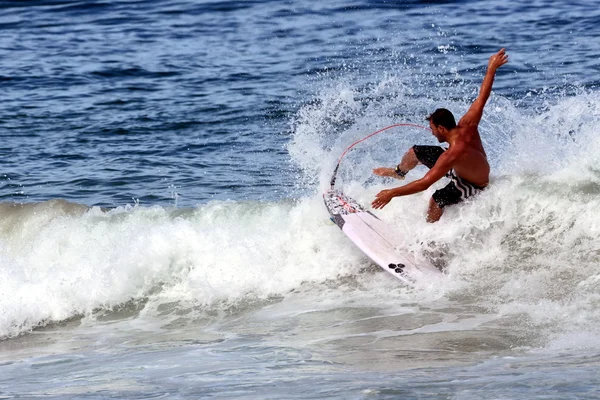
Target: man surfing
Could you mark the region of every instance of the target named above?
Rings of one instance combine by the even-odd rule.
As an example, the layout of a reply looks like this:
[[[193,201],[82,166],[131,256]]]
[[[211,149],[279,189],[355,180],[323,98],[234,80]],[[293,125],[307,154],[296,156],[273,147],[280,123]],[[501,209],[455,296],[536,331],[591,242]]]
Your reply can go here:
[[[454,116],[449,110],[442,108],[436,110],[427,118],[432,132],[439,142],[446,142],[450,145],[447,150],[437,146],[414,146],[407,151],[396,168],[375,168],[372,173],[380,176],[404,179],[407,173],[420,163],[428,167],[429,171],[421,178],[403,186],[379,192],[371,205],[376,209],[381,209],[395,197],[408,195],[424,191],[446,175],[451,181],[447,186],[435,192],[430,200],[427,215],[427,222],[436,222],[441,218],[445,206],[456,204],[478,193],[488,185],[490,168],[478,130],[478,125],[482,117],[484,107],[490,95],[496,71],[501,66],[509,61],[504,48],[490,57],[486,73],[478,96],[464,116],[456,124]]]

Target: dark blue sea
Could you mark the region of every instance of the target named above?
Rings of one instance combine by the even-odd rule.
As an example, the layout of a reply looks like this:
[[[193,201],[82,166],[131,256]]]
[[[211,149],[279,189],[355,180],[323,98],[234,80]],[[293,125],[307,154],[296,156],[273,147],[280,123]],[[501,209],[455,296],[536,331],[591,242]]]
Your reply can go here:
[[[202,399],[600,399],[600,137],[600,9],[594,1],[507,0],[459,1],[427,0],[283,1],[17,0],[0,2],[0,399]],[[490,56],[505,46],[510,62],[499,70],[479,129],[492,167],[490,187],[474,199],[448,209],[436,225],[424,222],[428,199],[445,181],[422,193],[395,199],[385,209],[373,211],[405,238],[397,245],[412,254],[434,257],[446,273],[439,281],[404,286],[372,263],[330,221],[321,197],[340,155],[352,143],[386,126],[402,123],[427,124],[425,116],[442,106],[461,116],[476,97]],[[396,183],[373,176],[372,168],[395,165],[410,145],[437,143],[428,131],[398,126],[361,142],[341,161],[337,186],[368,206],[377,192]],[[419,167],[407,178],[416,180],[426,171]]]

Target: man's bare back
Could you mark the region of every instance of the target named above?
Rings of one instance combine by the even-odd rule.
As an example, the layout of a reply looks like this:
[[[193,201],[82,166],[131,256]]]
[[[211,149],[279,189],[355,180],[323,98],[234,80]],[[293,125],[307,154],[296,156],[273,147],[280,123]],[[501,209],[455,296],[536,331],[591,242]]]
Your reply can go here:
[[[496,71],[501,66],[509,62],[504,48],[498,52],[490,57],[487,70],[478,97],[457,124],[451,112],[445,109],[438,109],[428,117],[432,134],[441,142],[447,142],[450,147],[446,150],[433,146],[414,146],[404,155],[400,164],[395,168],[377,168],[373,171],[376,175],[393,177],[403,179],[406,174],[420,163],[430,168],[429,172],[422,178],[400,187],[379,192],[372,204],[374,208],[381,209],[395,197],[417,193],[425,190],[444,176],[448,176],[453,182],[443,189],[436,191],[430,201],[427,220],[433,223],[440,218],[446,205],[455,204],[475,194],[489,184],[490,167],[478,130],[484,107],[490,95]]]

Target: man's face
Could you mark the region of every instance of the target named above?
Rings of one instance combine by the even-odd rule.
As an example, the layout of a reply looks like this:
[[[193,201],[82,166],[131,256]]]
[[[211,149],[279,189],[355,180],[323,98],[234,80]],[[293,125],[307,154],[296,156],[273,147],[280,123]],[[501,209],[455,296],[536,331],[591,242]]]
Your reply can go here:
[[[446,141],[445,128],[441,126],[437,126],[431,121],[429,121],[429,125],[432,132],[432,133],[440,143]]]

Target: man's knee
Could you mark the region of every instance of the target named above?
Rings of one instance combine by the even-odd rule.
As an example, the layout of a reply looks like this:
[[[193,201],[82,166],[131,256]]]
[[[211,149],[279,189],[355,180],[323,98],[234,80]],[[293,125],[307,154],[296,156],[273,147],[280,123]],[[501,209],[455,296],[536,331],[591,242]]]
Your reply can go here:
[[[413,165],[413,169],[418,163],[419,165],[420,161],[417,153],[415,150],[415,146],[411,146],[406,152],[403,158],[403,159],[408,161],[409,163]]]
[[[418,162],[424,165],[428,168],[431,169],[435,164],[439,158],[445,151],[442,147],[438,146],[420,145],[414,145],[411,149],[414,155]]]

